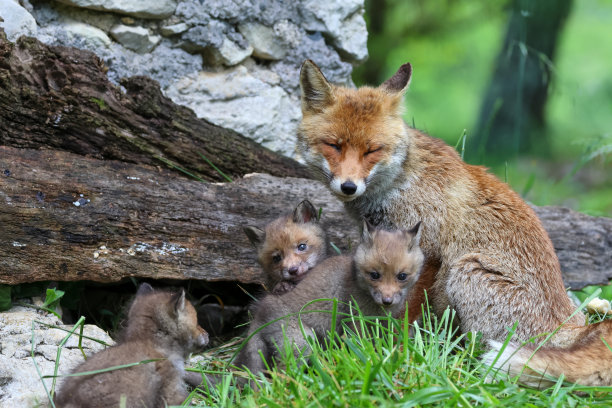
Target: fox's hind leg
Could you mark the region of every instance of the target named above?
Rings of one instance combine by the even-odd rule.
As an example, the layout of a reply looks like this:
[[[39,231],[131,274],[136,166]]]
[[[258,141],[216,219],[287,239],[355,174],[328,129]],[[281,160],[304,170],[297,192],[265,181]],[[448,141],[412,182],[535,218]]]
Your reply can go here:
[[[510,272],[492,256],[472,253],[464,256],[448,268],[447,277],[442,288],[449,305],[456,310],[461,332],[480,331],[485,339],[491,340],[504,341],[513,325],[518,322],[515,338],[525,341],[536,335],[554,330],[564,319],[546,297],[542,281],[528,276],[528,272],[522,273]],[[567,296],[564,292],[559,296]]]

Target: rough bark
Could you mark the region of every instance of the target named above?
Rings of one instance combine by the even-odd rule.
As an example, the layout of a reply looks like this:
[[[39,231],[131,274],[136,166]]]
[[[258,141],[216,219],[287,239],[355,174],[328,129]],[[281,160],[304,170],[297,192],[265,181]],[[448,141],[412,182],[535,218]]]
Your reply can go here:
[[[198,118],[190,109],[176,105],[163,96],[157,83],[145,77],[135,77],[121,81],[125,91],[108,81],[102,61],[91,52],[71,48],[47,46],[32,38],[21,37],[15,45],[7,41],[4,33],[0,28],[0,144],[23,148],[49,148],[63,150],[100,159],[111,159],[134,163],[167,166],[170,162],[205,180],[218,181],[225,179],[201,155],[211,160],[224,173],[231,177],[238,177],[248,173],[262,171],[281,176],[309,177],[304,167],[293,160],[277,155],[233,131],[221,128]]]
[[[182,177],[166,169],[107,160],[100,160],[61,151],[19,149],[0,146],[0,204],[0,283],[14,284],[42,280],[87,280],[103,282],[117,281],[130,276],[213,281],[237,281],[245,283],[262,283],[261,271],[255,262],[255,252],[241,229],[246,225],[261,226],[271,219],[290,210],[302,199],[308,198],[318,207],[323,207],[323,219],[329,224],[332,242],[346,251],[350,241],[357,242],[357,225],[345,214],[342,204],[334,198],[322,184],[308,179],[280,178],[262,174],[246,177],[231,183],[202,183]],[[542,207],[536,209],[555,245],[562,265],[566,285],[576,289],[588,284],[606,284],[612,277],[612,219],[589,217],[564,208]]]

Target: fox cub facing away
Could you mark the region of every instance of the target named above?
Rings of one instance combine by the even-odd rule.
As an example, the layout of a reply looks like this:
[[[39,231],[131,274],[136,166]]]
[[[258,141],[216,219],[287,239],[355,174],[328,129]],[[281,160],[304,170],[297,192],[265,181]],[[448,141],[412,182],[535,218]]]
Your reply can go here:
[[[570,318],[575,308],[565,291],[560,268],[552,243],[534,211],[507,185],[481,167],[466,164],[452,147],[406,125],[402,118],[403,98],[412,74],[411,64],[404,64],[392,77],[377,88],[367,87],[352,89],[331,85],[313,61],[306,61],[302,67],[300,78],[303,117],[298,133],[298,150],[314,172],[344,204],[348,212],[356,219],[365,218],[377,226],[406,228],[419,220],[423,220],[421,247],[426,257],[425,270],[433,271],[433,285],[427,292],[434,311],[440,315],[448,306],[455,309],[462,332],[479,331],[497,350],[508,334],[508,328],[518,321],[515,335],[518,340],[524,341],[562,326],[537,354],[539,367],[555,367],[554,374],[565,373],[566,378],[588,385],[612,385],[612,368],[603,376],[596,376],[599,351],[612,361],[612,352],[604,346],[601,337],[612,345],[612,322],[603,322],[593,327],[584,326],[584,317],[580,312]],[[589,372],[572,379],[573,362],[582,360],[591,355]],[[526,360],[515,353],[513,367]]]
[[[297,283],[303,279],[307,272],[326,257],[328,244],[327,233],[318,220],[316,209],[308,200],[303,200],[290,215],[280,217],[271,222],[265,227],[265,231],[253,226],[245,227],[244,231],[249,239],[256,247],[258,251],[258,260],[266,275],[266,288],[274,294],[280,294],[293,289]]]
[[[186,300],[184,291],[173,293],[155,290],[146,283],[140,286],[128,313],[128,323],[118,344],[94,355],[75,369],[74,373],[93,371],[153,359],[159,360],[126,368],[95,374],[67,378],[58,393],[55,402],[59,408],[96,407],[118,407],[122,398],[126,401],[126,407],[160,407],[181,404],[188,395],[185,382],[196,385],[202,381],[201,375],[188,376],[184,369],[185,358],[192,352],[202,349],[208,342],[208,335],[197,323],[196,309]]]
[[[249,335],[255,333],[236,358],[235,365],[248,367],[254,374],[265,370],[265,364],[260,355],[260,351],[269,365],[278,353],[277,345],[282,347],[284,335],[300,349],[307,345],[300,327],[300,319],[306,333],[312,334],[320,338],[333,328],[331,313],[319,312],[290,316],[276,323],[270,324],[255,334],[261,326],[276,319],[303,311],[314,310],[332,310],[332,301],[318,301],[304,308],[308,303],[316,299],[338,299],[338,329],[342,315],[350,313],[349,302],[355,301],[364,316],[384,316],[390,313],[393,317],[399,317],[405,309],[406,300],[413,286],[419,278],[424,258],[419,246],[420,231],[418,223],[411,231],[387,231],[364,226],[362,240],[353,257],[345,256],[336,256],[328,258],[311,270],[301,283],[290,292],[282,295],[269,294],[255,305],[254,318],[250,325]]]

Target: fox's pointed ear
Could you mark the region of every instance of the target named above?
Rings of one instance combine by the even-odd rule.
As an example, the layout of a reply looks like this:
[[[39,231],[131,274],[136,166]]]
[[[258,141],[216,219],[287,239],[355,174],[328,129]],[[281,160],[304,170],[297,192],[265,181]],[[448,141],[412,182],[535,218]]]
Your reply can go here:
[[[154,292],[154,291],[153,287],[149,284],[145,282],[145,283],[140,284],[139,288],[138,286],[137,294],[138,296],[142,295],[146,295]]]
[[[414,225],[411,229],[407,231],[407,233],[413,236],[412,244],[413,248],[414,246],[418,246],[420,243],[421,234],[422,228],[421,229],[422,222],[420,221]]]
[[[404,93],[408,86],[409,85],[412,73],[412,67],[410,63],[404,63],[393,76],[379,86],[393,93]]]
[[[265,237],[265,232],[259,228],[252,226],[248,226],[243,228],[243,229],[249,240],[254,246],[256,246],[260,244],[264,241]]]
[[[185,308],[185,302],[186,302],[184,289],[181,288],[181,290],[173,295],[171,299],[174,309],[174,311],[177,315],[182,312]]]
[[[332,87],[316,64],[310,60],[306,60],[302,65],[300,73],[301,103],[302,113],[313,112],[319,112],[327,106],[332,103],[333,99]]]
[[[315,208],[309,200],[303,200],[295,209],[293,213],[293,217],[292,218],[294,223],[302,223],[317,222],[317,212]]]
[[[362,243],[371,246],[373,242],[372,235],[376,229],[376,227],[368,221],[365,218],[363,223],[362,230],[362,235],[361,239]]]

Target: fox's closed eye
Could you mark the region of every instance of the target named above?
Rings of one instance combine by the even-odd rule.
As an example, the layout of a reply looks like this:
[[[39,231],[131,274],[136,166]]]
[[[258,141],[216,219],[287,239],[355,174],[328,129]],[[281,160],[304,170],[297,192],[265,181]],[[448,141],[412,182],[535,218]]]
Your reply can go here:
[[[334,143],[330,143],[326,142],[325,144],[333,148],[337,151],[340,152],[341,150],[341,146],[338,144]]]
[[[274,263],[277,263],[281,261],[282,257],[279,255],[274,255],[272,259]]]
[[[370,154],[375,153],[382,150],[383,148],[383,146],[378,146],[380,147],[371,148],[370,147],[366,153],[364,153],[364,156],[366,156]]]

